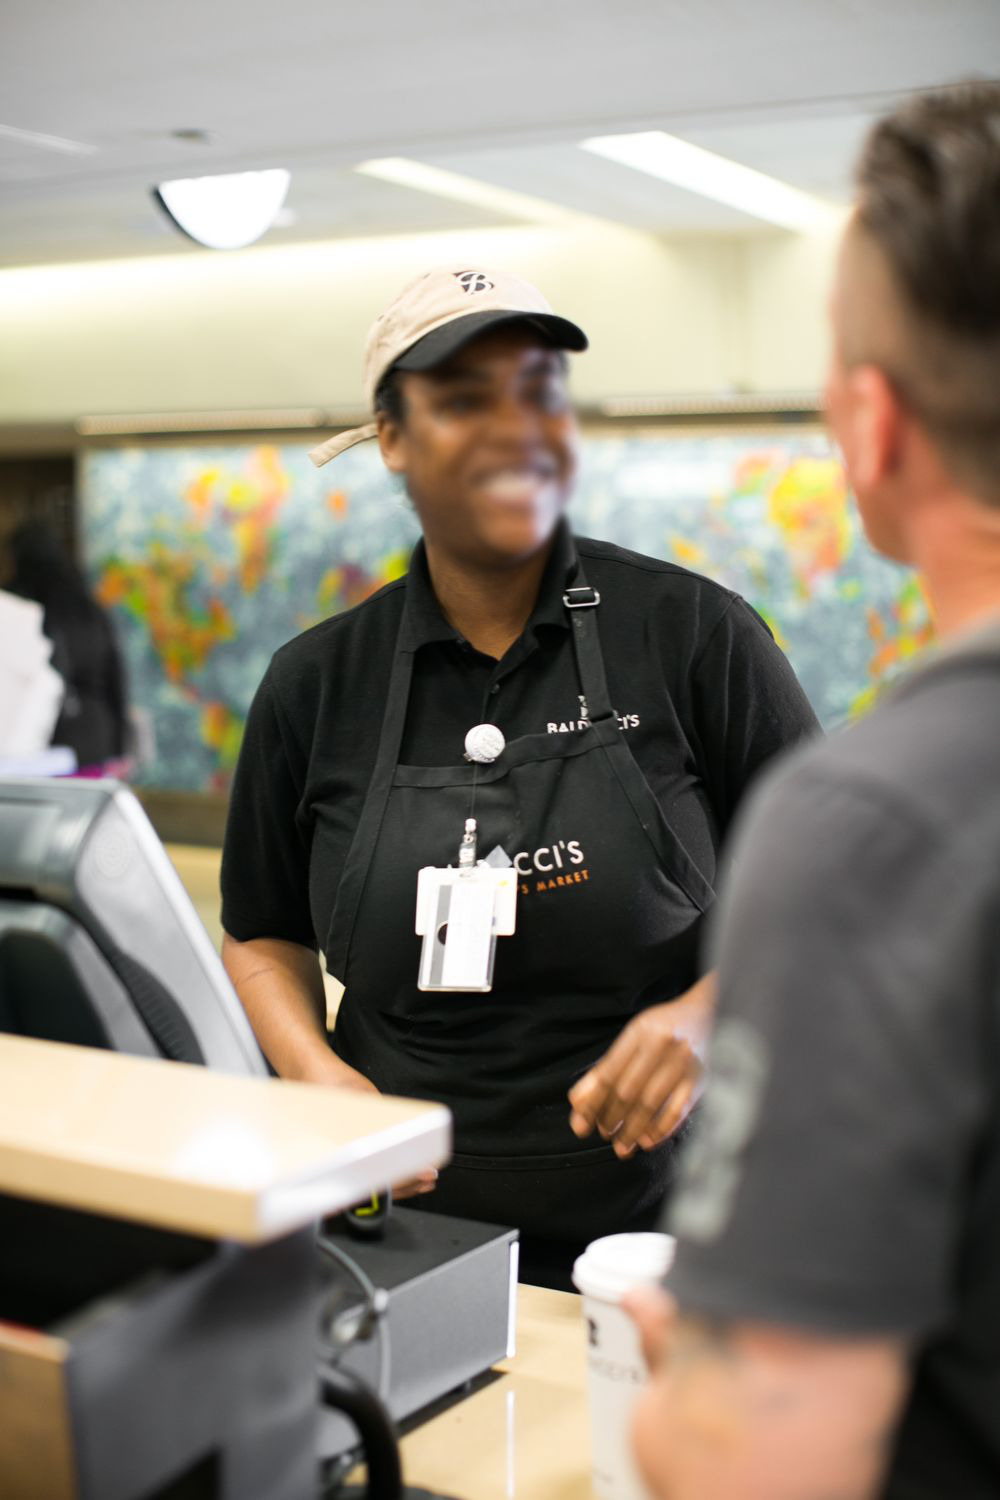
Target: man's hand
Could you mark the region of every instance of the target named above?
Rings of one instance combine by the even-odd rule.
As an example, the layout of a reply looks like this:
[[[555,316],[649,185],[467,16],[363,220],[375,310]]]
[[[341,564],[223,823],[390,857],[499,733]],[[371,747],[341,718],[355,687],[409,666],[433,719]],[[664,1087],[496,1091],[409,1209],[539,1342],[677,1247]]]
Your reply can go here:
[[[677,1321],[677,1306],[672,1296],[661,1285],[640,1286],[627,1293],[623,1299],[622,1306],[636,1324],[640,1337],[644,1359],[649,1373],[655,1376],[669,1356],[671,1338]]]
[[[643,1010],[630,1021],[608,1052],[570,1091],[570,1125],[576,1135],[583,1138],[596,1128],[605,1140],[614,1139],[614,1149],[621,1160],[630,1157],[637,1146],[648,1151],[672,1135],[691,1111],[701,1091],[704,1053],[714,1008],[714,974],[707,975],[681,998]]]
[[[883,1337],[848,1338],[748,1323],[705,1320],[671,1309],[669,1295],[655,1288],[631,1293],[624,1303],[639,1327],[651,1375],[636,1404],[632,1428],[633,1450],[650,1493],[666,1500],[870,1500],[881,1488],[900,1413],[910,1382],[906,1350],[898,1340]]]

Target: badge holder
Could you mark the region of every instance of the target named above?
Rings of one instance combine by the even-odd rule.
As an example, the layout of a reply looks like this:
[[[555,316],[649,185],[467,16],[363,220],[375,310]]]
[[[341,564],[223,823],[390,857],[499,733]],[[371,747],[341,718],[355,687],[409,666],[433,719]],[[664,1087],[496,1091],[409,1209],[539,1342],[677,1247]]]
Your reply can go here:
[[[485,992],[491,991],[497,937],[514,934],[516,918],[517,874],[511,865],[500,869],[476,858],[477,823],[471,818],[466,821],[457,867],[425,867],[419,870],[416,915],[416,933],[423,939],[417,984],[420,991]]]

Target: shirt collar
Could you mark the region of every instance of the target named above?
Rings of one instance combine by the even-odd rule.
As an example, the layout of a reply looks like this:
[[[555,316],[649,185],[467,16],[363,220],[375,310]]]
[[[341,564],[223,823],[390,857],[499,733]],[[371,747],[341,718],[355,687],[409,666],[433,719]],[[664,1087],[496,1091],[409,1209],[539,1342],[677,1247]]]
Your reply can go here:
[[[1000,614],[995,613],[950,636],[940,639],[929,647],[904,674],[891,683],[886,698],[901,698],[921,689],[926,679],[956,666],[960,668],[970,665],[985,665],[995,668],[1000,656]]]
[[[413,651],[424,645],[442,641],[461,641],[460,635],[443,615],[430,579],[424,543],[422,538],[414,549],[406,579],[405,611],[400,643],[402,649]],[[575,568],[575,551],[568,525],[563,520],[558,527],[550,557],[542,579],[536,604],[526,627],[526,633],[541,625],[569,629],[569,623],[563,601],[563,595]]]

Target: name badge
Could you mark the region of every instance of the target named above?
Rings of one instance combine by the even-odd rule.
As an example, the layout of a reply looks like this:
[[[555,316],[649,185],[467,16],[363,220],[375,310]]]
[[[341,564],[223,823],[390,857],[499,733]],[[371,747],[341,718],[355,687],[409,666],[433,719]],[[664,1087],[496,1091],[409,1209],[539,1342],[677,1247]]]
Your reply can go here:
[[[416,911],[416,934],[423,938],[417,986],[422,991],[490,992],[492,985],[497,937],[514,934],[516,921],[517,875],[513,867],[497,868],[481,862],[471,867],[425,867],[419,870]]]

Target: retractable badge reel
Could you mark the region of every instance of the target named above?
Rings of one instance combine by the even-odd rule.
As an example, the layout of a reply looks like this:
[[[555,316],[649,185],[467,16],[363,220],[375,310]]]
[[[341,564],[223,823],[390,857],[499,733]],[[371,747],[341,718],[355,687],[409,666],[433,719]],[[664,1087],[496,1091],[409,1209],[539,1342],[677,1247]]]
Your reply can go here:
[[[471,815],[465,822],[464,833],[458,851],[458,866],[421,868],[418,875],[416,933],[423,938],[417,986],[422,991],[490,992],[492,985],[497,936],[513,935],[516,921],[517,876],[513,866],[498,867],[477,857],[477,822]],[[467,759],[477,763],[493,763],[506,746],[503,735],[495,725],[481,725],[469,731],[465,741]]]

